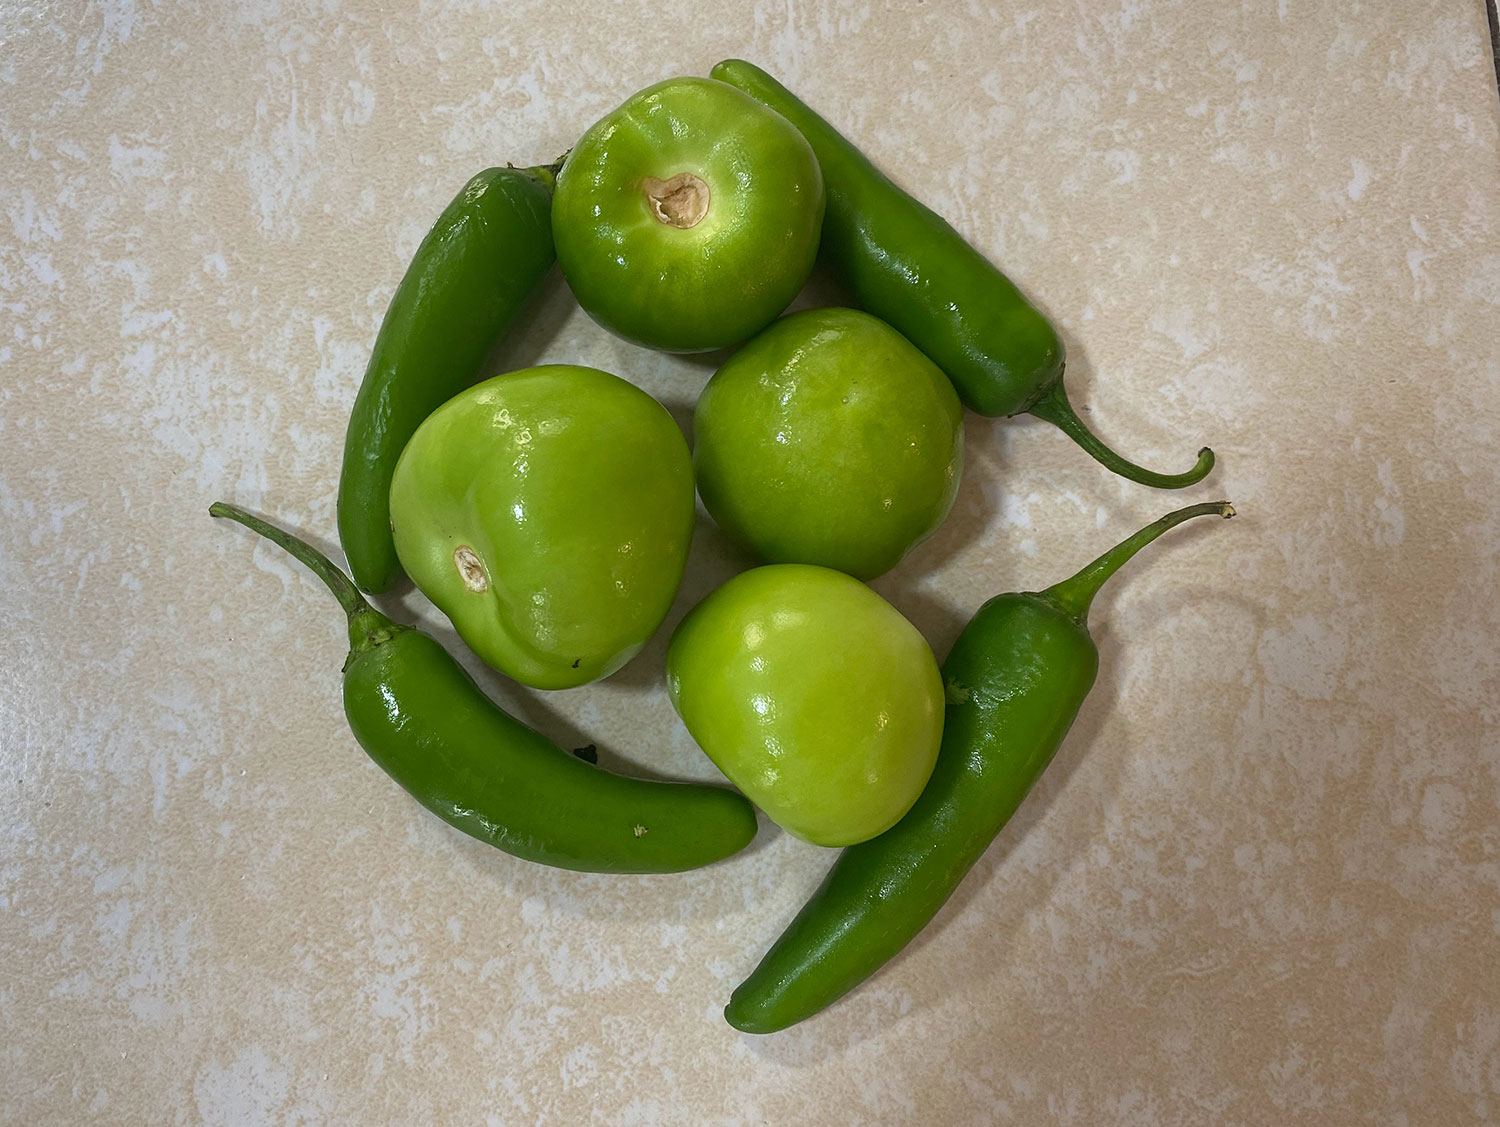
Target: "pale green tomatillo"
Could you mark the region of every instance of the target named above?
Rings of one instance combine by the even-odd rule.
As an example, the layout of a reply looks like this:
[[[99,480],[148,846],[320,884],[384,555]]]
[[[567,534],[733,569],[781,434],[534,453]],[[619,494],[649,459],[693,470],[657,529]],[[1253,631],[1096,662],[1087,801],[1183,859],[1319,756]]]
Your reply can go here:
[[[392,480],[390,503],[395,544],[401,564],[416,585],[450,618],[462,639],[487,663],[523,684],[545,689],[567,688],[608,676],[636,654],[664,619],[683,574],[695,514],[690,459],[682,432],[661,404],[625,380],[592,368],[550,364],[497,376],[449,400],[422,423],[401,455]]]
[[[713,520],[767,562],[817,563],[868,580],[888,570],[938,527],[953,505],[960,482],[963,450],[962,407],[949,379],[928,358],[883,321],[854,309],[824,308],[800,311],[780,319],[729,358],[709,381],[696,404],[694,458],[699,493]]]
[[[825,203],[821,172],[808,141],[781,116],[730,85],[706,78],[677,78],[643,89],[590,128],[571,150],[557,179],[552,208],[553,237],[560,268],[581,305],[600,324],[624,338],[655,349],[690,352],[725,347],[747,339],[777,316],[800,290],[816,257]]]
[[[696,742],[734,784],[782,828],[816,845],[843,846],[866,840],[891,827],[915,802],[933,769],[944,724],[943,688],[936,660],[919,631],[878,594],[841,571],[805,565],[770,565],[742,573],[713,592],[688,615],[673,635],[667,655],[667,684],[673,703]]]

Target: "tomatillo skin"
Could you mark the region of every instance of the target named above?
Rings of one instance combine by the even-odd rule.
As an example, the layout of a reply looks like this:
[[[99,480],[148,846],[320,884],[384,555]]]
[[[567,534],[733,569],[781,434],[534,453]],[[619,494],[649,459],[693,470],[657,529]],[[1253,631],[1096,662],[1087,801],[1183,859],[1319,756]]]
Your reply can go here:
[[[947,705],[941,752],[925,791],[901,821],[880,837],[844,850],[816,892],[746,980],[734,992],[724,1012],[727,1022],[744,1033],[773,1033],[808,1018],[849,992],[890,960],[926,926],[1004,826],[1053,757],[1095,681],[1099,655],[1086,627],[1089,605],[1102,584],[1135,553],[1171,527],[1198,516],[1235,514],[1229,503],[1217,502],[1183,508],[1140,530],[1069,579],[1042,592],[1003,594],[986,602],[958,637],[942,668]]]
[[[750,803],[727,788],[615,776],[569,753],[495,706],[438,642],[373,610],[339,568],[309,545],[234,506],[216,502],[209,513],[237,521],[283,548],[311,569],[336,595],[348,618],[350,651],[343,668],[344,710],[355,737],[372,759],[427,809],[460,831],[514,856],[549,866],[588,872],[629,873],[679,872],[700,867],[737,853],[756,835],[756,818]]]
[[[782,117],[735,88],[708,78],[672,78],[641,91],[591,127],[571,150],[559,174],[552,209],[553,232],[560,268],[580,304],[597,322],[623,338],[653,349],[688,352],[727,347],[749,338],[783,310],[802,287],[815,260],[824,207],[823,183],[816,158],[804,137]]]
[[[961,480],[963,448],[962,408],[949,380],[926,356],[891,327],[864,311],[823,307],[784,316],[732,355],[708,382],[697,403],[694,422],[694,464],[699,494],[713,520],[767,562],[818,564],[866,580],[883,574],[936,529],[951,510]]]
[[[867,840],[892,826],[916,800],[932,770],[943,728],[942,686],[935,657],[917,629],[874,591],[842,572],[807,565],[770,565],[739,574],[709,595],[682,621],[669,644],[666,679],[671,700],[695,741],[735,785],[781,827],[816,845],[837,846]]]
[[[684,436],[666,409],[631,383],[593,368],[548,364],[500,375],[459,394],[423,421],[399,460],[390,490],[396,552],[414,583],[447,615],[465,642],[488,664],[523,684],[542,689],[570,688],[610,675],[633,657],[662,623],[682,579],[695,516],[691,462]]]
[[[1180,488],[1199,482],[1213,468],[1214,454],[1205,446],[1190,471],[1166,475],[1138,466],[1111,450],[1089,431],[1070,405],[1063,382],[1065,348],[1054,326],[1014,285],[947,222],[888,179],[858,149],[766,72],[742,60],[725,60],[711,69],[712,76],[741,89],[791,121],[814,148],[825,180],[827,205],[822,237],[823,256],[843,275],[864,308],[893,325],[949,375],[967,407],[990,417],[1028,413],[1056,425],[1105,467],[1127,479],[1158,488]]]
[[[401,572],[390,528],[389,491],[394,467],[407,441],[432,410],[480,377],[486,356],[527,304],[554,262],[550,216],[551,189],[556,167],[491,168],[474,175],[442,213],[417,250],[387,309],[347,427],[337,506],[339,534],[354,580],[365,590],[378,593],[389,588]]]

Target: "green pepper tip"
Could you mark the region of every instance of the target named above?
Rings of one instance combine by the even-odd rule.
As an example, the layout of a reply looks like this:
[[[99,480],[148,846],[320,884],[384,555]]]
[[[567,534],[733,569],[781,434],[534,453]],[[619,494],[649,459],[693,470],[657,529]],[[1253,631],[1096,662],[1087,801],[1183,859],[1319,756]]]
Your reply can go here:
[[[1190,470],[1176,474],[1166,474],[1146,469],[1126,459],[1102,442],[1078,416],[1070,403],[1062,380],[1059,378],[1023,411],[1059,428],[1093,458],[1111,471],[1129,480],[1155,488],[1176,489],[1193,485],[1205,478],[1215,465],[1215,455],[1210,447],[1200,447],[1196,463]]]
[[[1217,515],[1226,519],[1235,515],[1234,505],[1227,501],[1215,501],[1192,505],[1168,513],[1119,543],[1069,578],[1040,593],[1082,624],[1086,622],[1089,607],[1097,592],[1110,577],[1139,551],[1163,533],[1181,523],[1200,516]]]
[[[235,505],[220,501],[212,504],[209,510],[211,516],[228,518],[242,525],[283,549],[314,573],[334,595],[349,618],[352,636],[357,619],[378,619],[381,624],[395,625],[369,606],[348,576],[321,552],[303,540]]]

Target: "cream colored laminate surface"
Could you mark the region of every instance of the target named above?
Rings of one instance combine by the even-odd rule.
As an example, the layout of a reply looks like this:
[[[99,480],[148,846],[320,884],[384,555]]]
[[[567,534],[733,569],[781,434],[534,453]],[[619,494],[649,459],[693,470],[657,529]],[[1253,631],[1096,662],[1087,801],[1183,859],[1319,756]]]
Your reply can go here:
[[[0,985],[0,1120],[7,1123],[984,1124],[1462,1124],[1500,1121],[1500,166],[1495,82],[1480,3],[1115,5],[731,3],[646,12],[633,5],[41,2],[0,11]],[[1210,442],[1222,467],[1186,499],[1233,498],[1243,515],[1166,538],[1096,604],[1101,681],[1051,770],[939,919],[906,954],[835,1010],[772,1039],[739,1036],[718,1017],[723,1001],[820,878],[832,855],[767,829],[747,854],[705,872],[657,879],[569,875],[514,861],[447,829],[398,790],[354,745],[339,710],[342,622],[332,599],[292,562],[204,512],[219,497],[274,514],[330,547],[344,422],[385,304],[426,227],[469,174],[490,163],[547,161],[634,89],[730,54],[770,67],[1012,273],[1065,330],[1075,402],[1120,449],[1170,470]],[[992,592],[1047,584],[1183,498],[1113,480],[1049,426],[968,419],[968,475],[951,520],[879,587],[945,651],[964,620]],[[599,742],[606,761],[713,779],[661,689],[665,634],[611,682],[544,698],[486,678],[497,697],[564,742]],[[688,419],[705,364],[644,353],[596,329],[556,281],[496,364],[573,360],[627,375]],[[744,562],[704,523],[670,624]],[[437,628],[435,611],[410,591],[383,605]]]

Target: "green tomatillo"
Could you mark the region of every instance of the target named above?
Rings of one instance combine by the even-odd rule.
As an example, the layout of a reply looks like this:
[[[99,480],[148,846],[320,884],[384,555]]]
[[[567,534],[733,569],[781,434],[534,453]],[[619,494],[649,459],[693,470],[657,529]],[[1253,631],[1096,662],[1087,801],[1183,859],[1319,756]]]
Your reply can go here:
[[[449,400],[420,425],[403,452],[393,475],[390,500],[394,541],[401,564],[416,585],[449,617],[462,639],[487,663],[523,684],[544,689],[570,688],[609,675],[629,660],[657,629],[669,608],[683,574],[694,518],[691,464],[684,436],[663,406],[627,381],[587,366],[547,365],[493,377]]]
[[[674,705],[696,742],[734,784],[775,822],[794,835],[820,846],[843,846],[870,839],[896,823],[915,802],[934,769],[944,718],[943,688],[936,660],[919,631],[876,592],[842,572],[808,565],[770,565],[739,574],[709,595],[685,618],[672,637],[667,656],[667,686]]]
[[[852,309],[822,308],[794,313],[779,320],[729,358],[707,384],[696,406],[694,459],[699,494],[714,521],[766,561],[810,563],[836,568],[864,580],[882,574],[936,529],[951,509],[960,483],[963,448],[962,409],[954,388],[942,371],[892,327],[869,314]]]
[[[685,76],[641,90],[590,128],[572,149],[558,176],[551,210],[557,261],[580,304],[600,324],[626,339],[655,349],[688,352],[731,346],[752,336],[785,308],[806,281],[817,252],[825,201],[820,168],[809,144],[783,117],[726,83]]]

